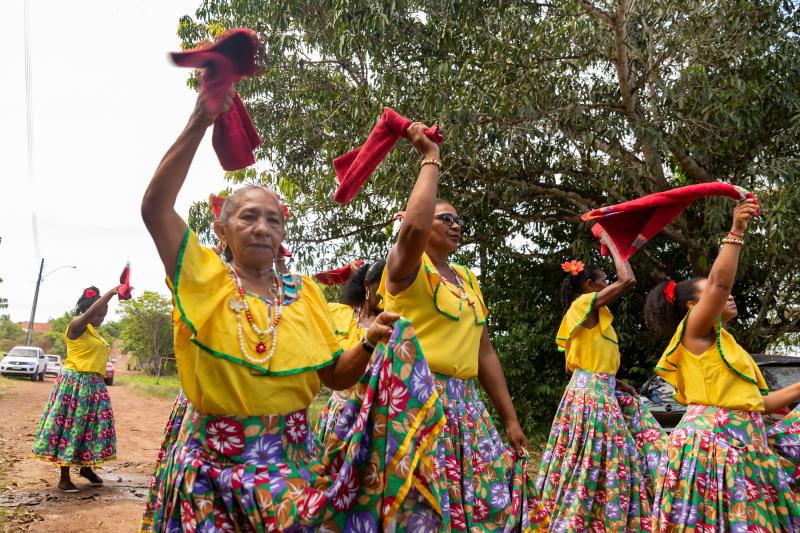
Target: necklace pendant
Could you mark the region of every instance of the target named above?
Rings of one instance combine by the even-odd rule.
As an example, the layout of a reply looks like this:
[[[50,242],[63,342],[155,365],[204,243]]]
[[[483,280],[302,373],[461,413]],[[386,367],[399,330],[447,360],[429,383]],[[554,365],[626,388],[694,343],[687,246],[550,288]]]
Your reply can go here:
[[[229,308],[233,311],[237,313],[241,312],[243,308],[242,303],[237,299],[230,299],[228,302]]]
[[[264,342],[259,342],[256,346],[256,352],[260,354],[265,352],[266,350],[266,346]]]

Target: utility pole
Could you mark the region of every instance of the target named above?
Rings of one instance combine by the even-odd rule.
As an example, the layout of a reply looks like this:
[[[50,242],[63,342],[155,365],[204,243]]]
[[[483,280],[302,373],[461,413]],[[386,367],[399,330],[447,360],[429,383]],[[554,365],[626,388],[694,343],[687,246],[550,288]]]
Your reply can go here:
[[[39,290],[42,279],[42,273],[43,269],[44,259],[42,258],[40,265],[40,269],[37,278],[35,293],[30,317],[26,336],[25,345],[30,346],[32,338],[34,323],[35,314],[38,300]]]

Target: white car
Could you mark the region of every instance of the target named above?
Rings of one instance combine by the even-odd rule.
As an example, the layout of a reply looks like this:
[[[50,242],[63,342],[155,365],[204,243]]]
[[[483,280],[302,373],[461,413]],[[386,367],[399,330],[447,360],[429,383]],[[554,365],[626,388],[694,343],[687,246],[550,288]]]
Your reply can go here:
[[[63,366],[61,356],[57,355],[46,354],[46,371],[45,369],[46,374],[51,375],[59,376],[61,374]]]
[[[0,374],[4,375],[12,375],[29,377],[33,381],[44,381],[47,360],[43,351],[41,348],[30,346],[18,346],[11,349],[0,362]]]

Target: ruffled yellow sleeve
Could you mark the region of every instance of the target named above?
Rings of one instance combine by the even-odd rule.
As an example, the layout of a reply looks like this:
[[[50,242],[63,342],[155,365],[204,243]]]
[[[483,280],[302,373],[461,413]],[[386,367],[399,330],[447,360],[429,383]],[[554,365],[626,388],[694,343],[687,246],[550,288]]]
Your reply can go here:
[[[359,324],[355,316],[353,308],[347,305],[339,303],[328,303],[328,307],[331,313],[335,328],[335,332],[342,349],[349,349],[355,346],[363,340],[364,336],[364,330]]]
[[[568,346],[577,327],[581,326],[587,319],[592,309],[593,303],[598,293],[584,293],[573,301],[563,318],[556,336],[556,343],[559,351],[564,352],[568,350]]]

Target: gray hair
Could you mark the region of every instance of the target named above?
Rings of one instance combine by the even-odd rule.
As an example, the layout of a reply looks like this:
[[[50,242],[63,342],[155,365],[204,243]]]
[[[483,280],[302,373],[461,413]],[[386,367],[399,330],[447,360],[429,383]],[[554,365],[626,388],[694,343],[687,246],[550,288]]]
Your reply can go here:
[[[234,212],[238,205],[239,197],[244,194],[251,191],[260,191],[265,192],[273,197],[280,207],[280,200],[278,194],[266,187],[252,184],[248,184],[234,191],[228,196],[225,199],[220,212],[219,221],[222,225],[226,224],[232,212]]]

